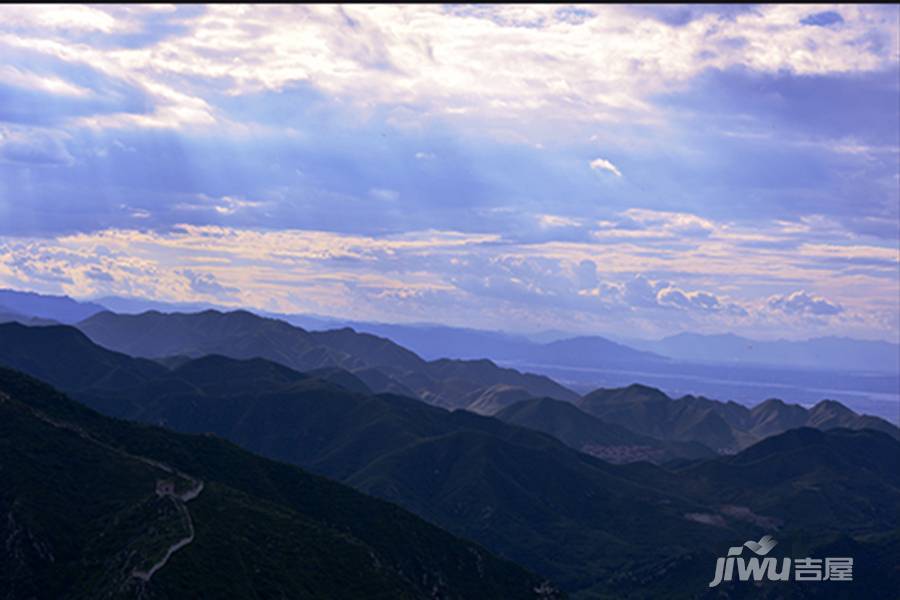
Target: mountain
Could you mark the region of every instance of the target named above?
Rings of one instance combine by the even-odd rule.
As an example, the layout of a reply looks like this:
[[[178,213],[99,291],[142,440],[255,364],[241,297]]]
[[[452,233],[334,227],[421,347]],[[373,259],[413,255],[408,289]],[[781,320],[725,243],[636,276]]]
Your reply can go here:
[[[865,371],[848,371],[841,356],[855,355],[857,349],[848,347],[833,354],[839,362],[819,364],[820,355],[813,355],[799,366],[792,363],[790,358],[740,361],[721,359],[729,350],[718,348],[704,356],[673,353],[673,358],[644,340],[622,340],[618,343],[596,336],[576,338],[569,333],[557,332],[526,336],[430,324],[390,324],[363,322],[308,315],[283,315],[257,311],[259,315],[288,322],[310,332],[350,326],[357,332],[387,338],[429,361],[444,358],[465,360],[487,358],[502,366],[547,376],[583,394],[598,387],[619,387],[638,381],[658,387],[675,396],[691,393],[714,397],[726,397],[748,404],[773,396],[788,397],[794,402],[812,404],[821,399],[823,392],[859,412],[877,415],[897,424],[898,367],[886,372],[876,372],[864,364]],[[383,365],[366,383],[375,391],[416,395],[451,408],[466,408],[464,404],[444,392],[418,387],[397,380],[403,373],[386,374]],[[101,303],[118,312],[141,312],[149,308],[166,312],[185,312],[218,307],[200,304],[149,303],[138,299],[103,298]],[[751,341],[735,336],[718,336],[726,341],[733,338],[739,348]],[[561,398],[563,392],[543,393],[532,389],[533,397],[547,396]],[[888,353],[884,363],[898,362]],[[860,361],[875,366],[880,359]],[[699,348],[706,348],[700,339]],[[295,368],[306,369],[294,363]]]
[[[32,327],[16,322],[0,323],[0,364],[25,372],[69,391],[92,390],[118,390],[132,387],[161,376],[167,372],[167,368],[148,360],[138,359],[119,353],[110,351],[95,344],[76,328],[62,325]]]
[[[131,355],[152,358],[180,355],[195,357],[211,354],[231,355],[236,358],[251,358],[260,357],[282,363],[292,362],[292,367],[301,370],[337,365],[358,366],[361,362],[354,363],[352,357],[330,351],[316,343],[308,332],[278,320],[261,318],[247,311],[223,312],[209,310],[197,313],[162,313],[151,311],[137,315],[119,315],[108,311],[100,313],[78,324],[78,328],[94,341],[104,347]]]
[[[877,497],[893,502],[896,476],[857,468],[856,462],[839,461],[830,476],[818,478],[824,466],[815,460],[794,461],[795,445],[786,442],[773,445],[770,470],[748,471],[753,487],[780,489],[785,502],[772,495],[740,494],[744,467],[724,456],[668,470],[643,462],[616,466],[572,449],[551,436],[464,411],[451,412],[407,397],[355,393],[342,386],[260,359],[239,361],[221,355],[177,362],[175,368],[127,389],[81,390],[76,398],[117,416],[147,421],[187,432],[217,434],[270,458],[291,462],[397,504],[458,536],[472,539],[497,554],[550,578],[578,599],[624,596],[690,598],[706,589],[716,557],[739,540],[756,539],[778,527],[778,533],[816,544],[833,535],[848,535],[859,544],[892,524]],[[820,530],[822,509],[805,515],[803,507],[809,493],[821,493],[835,511],[846,501],[848,509],[836,516],[829,531]],[[199,461],[207,451],[171,447],[166,442],[159,460]],[[898,452],[895,440],[869,447],[864,436],[846,441],[863,449],[857,455]],[[217,461],[224,477],[260,477],[256,467],[245,469],[231,460]],[[197,478],[199,470],[189,462],[178,462],[178,470]],[[854,483],[848,490],[841,483],[842,475]],[[641,392],[651,399],[659,393],[647,388]],[[741,459],[752,466],[753,454]],[[867,500],[877,510],[867,513]]]
[[[307,376],[331,383],[343,388],[348,391],[363,394],[370,394],[373,392],[366,383],[358,376],[343,369],[336,367],[326,367],[305,372]]]
[[[735,403],[726,405],[703,398],[687,397],[674,401],[658,389],[635,384],[626,388],[597,390],[583,397],[577,404],[584,411],[604,421],[621,425],[635,432],[662,440],[677,441],[695,441],[720,451],[732,451],[744,446],[751,441],[749,436],[743,436],[738,428],[733,428],[718,410],[721,406],[730,411],[737,412],[747,409]]]
[[[42,319],[37,317],[33,317],[21,314],[11,310],[3,306],[0,306],[0,323],[16,322],[28,325],[47,325],[54,324],[57,322],[47,319]]]
[[[473,359],[483,358],[504,359],[520,355],[523,348],[529,348],[534,344],[526,338],[505,333],[428,324],[412,325],[359,322],[354,321],[345,324],[358,331],[388,338],[429,360],[442,358]],[[302,326],[308,321],[304,318],[292,315],[283,317],[290,322]],[[326,328],[320,325],[317,329]]]
[[[629,340],[630,345],[680,360],[702,362],[764,364],[795,367],[886,372],[895,373],[900,371],[900,345],[890,342],[858,340],[842,337],[821,337],[800,341],[777,340],[773,341],[758,341],[732,334],[710,335],[682,333],[655,341]]]
[[[824,338],[803,342],[784,342],[803,350],[787,352],[778,344],[760,343],[733,335],[697,336],[689,334],[667,338],[665,345],[653,346],[654,342],[626,339],[621,344],[598,336],[573,337],[559,332],[548,332],[543,343],[534,336],[525,337],[496,332],[423,324],[400,325],[358,322],[344,322],[359,331],[387,337],[427,359],[448,358],[467,359],[488,358],[503,366],[545,375],[581,393],[600,387],[619,387],[638,381],[658,387],[675,396],[691,393],[714,397],[726,397],[748,404],[773,396],[789,397],[794,402],[809,404],[819,401],[825,393],[857,411],[877,415],[897,425],[898,353],[896,346],[879,342]],[[295,316],[284,316],[291,323],[322,329],[327,324]],[[697,352],[677,351],[678,343]],[[464,402],[451,407],[466,408]]]
[[[825,531],[854,533],[856,529],[889,531],[900,526],[900,441],[884,433],[868,429],[861,430],[835,429],[826,431],[803,427],[768,438],[735,455],[686,467],[681,470],[693,487],[690,494],[717,499],[732,506],[753,506],[755,511],[774,519],[777,526],[789,528],[799,523]]]
[[[598,336],[571,337],[546,343],[539,343],[526,337],[497,332],[433,325],[406,325],[352,322],[354,329],[387,337],[428,359],[449,358],[470,359],[485,358],[526,363],[575,366],[587,366],[649,364],[667,361],[665,357],[650,352],[637,350]]]
[[[619,425],[604,422],[582,411],[573,404],[546,398],[526,400],[510,405],[496,413],[495,417],[508,423],[548,433],[575,449],[613,463],[629,463],[643,460],[656,463],[662,463],[677,459],[699,459],[715,457],[715,453],[701,444],[694,442],[662,442],[653,438],[637,434]]]
[[[668,361],[665,357],[649,352],[637,350],[599,336],[585,336],[560,340],[544,344],[535,345],[526,352],[514,358],[531,362],[547,364],[580,367],[620,366],[640,364],[645,366]]]
[[[665,493],[648,490],[611,470],[611,466],[570,449],[551,437],[463,411],[450,412],[403,396],[354,394],[331,383],[297,374],[292,378],[275,378],[264,360],[240,361],[219,356],[208,356],[185,363],[161,379],[118,394],[80,395],[82,399],[112,415],[165,425],[179,431],[219,434],[254,452],[305,467],[402,506],[460,536],[475,539],[497,553],[546,575],[568,589],[580,589],[599,573],[610,573],[622,557],[637,565],[649,560],[663,560],[666,549],[650,558],[636,555],[637,547],[614,540],[641,540],[641,548],[651,543],[651,533],[633,525],[639,514],[649,515],[679,534],[655,541],[667,549],[683,536],[697,541],[720,533],[694,527],[681,516],[699,510],[698,503],[670,499]],[[571,539],[571,546],[559,547],[559,535]],[[600,547],[595,539],[608,540]]]
[[[0,596],[7,598],[87,598],[280,597],[303,598],[552,598],[555,594],[541,579],[471,543],[458,539],[394,506],[290,466],[259,458],[215,437],[190,436],[105,418],[72,402],[40,382],[10,370],[0,368],[0,537]]]
[[[234,307],[212,302],[177,302],[154,300],[138,297],[116,296],[103,296],[93,300],[108,310],[120,314],[138,314],[153,311],[165,313],[182,312],[180,313],[201,312],[206,310],[231,311]],[[332,329],[347,326],[353,326],[353,322],[329,317],[306,314],[286,314],[254,309],[254,313],[269,318],[279,319],[308,330],[317,330]],[[378,332],[365,330],[370,333]]]
[[[527,390],[518,387],[499,384],[482,390],[478,390],[464,398],[462,404],[466,410],[483,415],[494,415],[509,406],[534,397]]]
[[[440,384],[430,386],[437,391],[432,397],[425,395],[425,399],[437,405],[452,408],[462,408],[466,401],[459,400],[477,390],[483,390],[499,384],[523,389],[535,396],[545,396],[570,401],[576,400],[578,395],[545,376],[519,372],[515,369],[498,367],[494,362],[486,359],[472,360],[462,360],[440,359],[428,363],[425,373]]]
[[[900,585],[900,511],[900,442],[878,431],[838,429],[827,431],[801,427],[767,439],[735,455],[689,465],[674,473],[666,485],[672,490],[707,499],[714,510],[689,516],[698,521],[726,526],[728,519],[743,519],[760,527],[779,541],[772,557],[852,557],[854,561],[853,581],[837,584],[766,582],[750,585],[734,584],[724,588],[698,590],[694,597],[755,599],[812,598],[894,598]]]
[[[630,479],[630,474],[568,447],[548,435],[463,411],[451,412],[411,398],[391,395],[365,395],[262,359],[239,360],[213,355],[181,362],[172,371],[150,362],[164,371],[152,379],[136,379],[129,389],[79,389],[74,397],[110,415],[162,425],[187,433],[213,433],[268,457],[299,465],[400,505],[459,536],[474,539],[496,553],[545,575],[571,591],[604,586],[605,577],[625,573],[649,577],[687,542],[700,547],[724,540],[725,531],[685,519],[683,515],[706,510],[702,502],[682,499]],[[58,328],[30,328],[36,339],[55,352],[82,338]],[[108,353],[127,362],[129,357],[104,350],[96,353],[71,349],[86,357],[96,356],[116,371],[133,372],[139,367],[110,362]],[[47,372],[63,380],[81,380],[52,368]],[[655,528],[644,527],[644,517],[653,520]],[[0,326],[0,347],[6,331]],[[48,331],[58,339],[46,339]]]
[[[107,309],[99,304],[89,302],[80,302],[66,296],[53,296],[7,289],[0,289],[0,304],[10,313],[63,323],[74,323],[80,321]]]
[[[96,303],[115,313],[126,314],[137,314],[150,311],[167,312],[198,312],[211,309],[218,310],[228,310],[224,307],[215,303],[203,302],[168,302],[135,297],[106,296],[93,299]]]
[[[208,354],[219,354],[236,358],[265,358],[300,371],[331,367],[339,367],[354,374],[375,392],[408,393],[437,405],[457,407],[462,397],[477,390],[499,384],[522,387],[534,395],[548,396],[566,400],[577,399],[575,393],[545,377],[502,368],[487,360],[447,360],[425,361],[414,353],[387,339],[346,328],[334,330],[310,332],[280,320],[261,317],[245,311],[223,312],[210,310],[199,313],[161,313],[153,311],[136,315],[119,315],[108,312],[98,314],[77,325],[97,344],[132,355],[153,358],[175,355],[200,356]]]
[[[777,399],[770,399],[751,409],[734,402],[724,402],[688,395],[674,400],[658,389],[636,384],[625,388],[600,389],[586,395],[576,403],[580,409],[604,421],[620,425],[640,434],[667,441],[698,442],[721,452],[732,453],[764,438],[793,428],[807,426],[828,429],[839,427],[854,429],[871,428],[900,439],[900,430],[883,419],[866,415],[859,415],[835,401],[825,400],[808,410],[798,405],[789,405]]]
[[[242,371],[230,358],[205,357],[189,371],[208,374],[200,379],[184,371],[171,373],[202,393],[163,395],[156,386],[128,393],[129,398],[143,398],[143,419],[163,422],[172,428],[219,433],[252,450],[305,467],[397,504],[457,535],[477,541],[495,553],[541,573],[575,595],[588,598],[617,595],[623,587],[653,598],[667,589],[691,589],[693,577],[679,574],[693,563],[714,564],[711,548],[727,548],[736,539],[756,539],[773,528],[803,539],[834,532],[865,536],[893,525],[886,507],[894,501],[897,476],[874,470],[858,470],[858,461],[838,461],[828,477],[821,476],[823,464],[815,459],[794,463],[796,448],[790,443],[775,444],[767,467],[747,473],[739,465],[754,465],[755,455],[748,453],[732,464],[728,457],[701,462],[697,469],[671,473],[644,463],[615,466],[565,447],[554,438],[463,411],[448,412],[412,399],[388,395],[360,396],[312,379],[240,386],[227,380],[226,374]],[[871,461],[882,453],[897,453],[898,443],[886,435],[888,441],[856,453]],[[826,508],[804,513],[813,492],[828,500]],[[775,494],[742,493],[746,478],[760,492],[768,486],[781,491]],[[224,378],[214,390],[199,382],[216,374]],[[824,514],[832,518],[830,528],[821,528]],[[845,488],[841,478],[854,482]]]

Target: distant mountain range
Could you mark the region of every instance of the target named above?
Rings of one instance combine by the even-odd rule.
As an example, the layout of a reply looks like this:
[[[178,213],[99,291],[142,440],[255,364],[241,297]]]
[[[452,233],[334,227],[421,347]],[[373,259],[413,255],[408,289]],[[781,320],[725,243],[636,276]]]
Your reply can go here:
[[[689,395],[674,400],[658,389],[636,384],[626,388],[597,390],[581,398],[576,404],[581,410],[606,422],[620,425],[640,434],[667,441],[698,442],[723,453],[733,453],[765,438],[798,427],[869,429],[879,430],[900,440],[900,429],[881,418],[857,414],[835,401],[824,400],[808,410],[799,405],[787,404],[778,399],[769,399],[752,408],[733,402],[723,402]]]
[[[192,358],[183,352],[159,362],[136,358],[101,348],[71,326],[32,327],[0,324],[0,362],[47,379],[103,413],[197,433],[214,433],[271,458],[297,464],[397,504],[459,536],[475,540],[493,552],[543,575],[580,598],[615,596],[628,589],[644,596],[694,597],[674,590],[704,589],[714,558],[732,543],[776,530],[812,546],[850,539],[861,551],[877,557],[891,541],[876,537],[900,526],[895,508],[900,502],[900,442],[876,430],[785,430],[797,423],[825,427],[879,425],[834,404],[813,412],[795,406],[764,403],[759,411],[702,398],[672,400],[657,390],[641,387],[597,391],[571,403],[521,397],[490,418],[459,410],[451,412],[416,399],[390,394],[373,394],[364,381],[342,366],[320,366],[307,374],[263,358],[236,359],[214,354]],[[408,353],[377,338],[342,331],[332,344],[305,346],[302,330],[241,314],[203,313],[195,327],[188,318],[147,339],[169,353],[173,339],[185,348],[210,350],[218,344],[240,344],[273,338],[279,342],[263,348],[338,358],[351,368],[372,354],[420,365]],[[643,462],[614,466],[594,456],[615,457],[615,451],[627,458],[678,459],[666,470]],[[776,433],[730,457],[718,457],[697,442],[732,449]],[[506,373],[487,366],[462,372],[480,377],[479,386]],[[175,448],[159,460],[189,460],[198,451]],[[101,315],[101,322],[114,329],[122,321]],[[200,469],[184,464],[179,469],[196,477]],[[212,459],[225,472],[231,462]],[[628,448],[645,448],[628,458]],[[241,467],[230,476],[243,477]]]
[[[769,341],[758,341],[731,334],[717,335],[706,335],[690,333],[682,333],[656,341],[631,340],[627,342],[630,346],[663,355],[677,360],[713,363],[737,363],[783,365],[808,368],[890,372],[900,371],[900,345],[881,341],[867,341],[841,337],[821,337],[798,341],[781,340]]]
[[[280,317],[305,327],[324,328],[344,323],[357,330],[387,337],[427,358],[490,358],[495,360],[583,367],[650,366],[663,362],[762,365],[793,368],[895,373],[900,372],[900,344],[881,341],[858,340],[844,337],[820,337],[797,341],[782,340],[758,341],[732,334],[711,335],[683,333],[657,340],[625,339],[618,341],[599,336],[564,337],[547,342],[539,342],[527,336],[434,325],[404,325],[356,322],[308,320],[304,317],[287,315]]]
[[[38,325],[55,324],[57,321],[30,316],[15,312],[5,307],[0,306],[0,323],[11,322],[17,322],[29,325]]]
[[[572,337],[560,332],[529,336],[430,324],[392,324],[356,321],[322,316],[268,313],[256,310],[259,315],[283,320],[308,330],[324,330],[351,327],[357,331],[388,338],[428,360],[443,358],[476,359],[488,358],[503,361],[533,362],[573,366],[605,366],[647,364],[667,359],[683,362],[780,366],[784,368],[835,369],[850,371],[900,372],[900,344],[830,336],[796,341],[787,340],[759,341],[732,334],[701,334],[686,332],[655,340],[623,338],[616,341],[598,336]],[[38,318],[63,323],[75,323],[107,309],[121,314],[136,314],[149,311],[174,312],[227,311],[231,309],[205,302],[168,302],[109,296],[89,302],[77,301],[65,296],[49,296],[13,290],[0,290],[0,315]]]
[[[311,332],[276,319],[264,318],[245,311],[221,312],[209,310],[199,313],[161,313],[153,311],[135,315],[120,315],[109,312],[98,313],[77,325],[93,340],[105,347],[135,356],[154,358],[181,355],[193,357],[216,354],[238,358],[263,357],[300,371],[336,366],[351,372],[375,392],[389,392],[413,395],[439,406],[458,407],[463,397],[498,384],[520,387],[533,396],[546,396],[573,401],[578,395],[546,377],[501,368],[488,360],[442,360],[428,361],[390,340],[369,334],[360,334],[349,328]]]
[[[0,289],[0,314],[4,313],[14,317],[29,317],[70,324],[80,321],[106,309],[101,305],[90,302],[80,302],[65,296],[55,296],[5,289]]]
[[[0,367],[0,539],[0,596],[7,598],[244,598],[255,597],[328,598],[554,598],[557,594],[538,577],[474,544],[454,537],[399,508],[298,469],[254,456],[217,438],[186,435],[105,418],[69,400],[41,382]]]
[[[892,373],[900,373],[900,344],[838,337],[822,337],[799,341],[780,340],[759,341],[731,334],[706,334],[682,333],[657,340],[623,339],[617,342],[600,336],[567,337],[561,332],[555,332],[548,342],[539,342],[540,336],[529,336],[428,324],[408,325],[350,321],[320,316],[260,313],[263,316],[285,321],[309,331],[332,330],[350,327],[359,332],[387,338],[426,359],[490,359],[506,363],[643,370],[658,368],[698,370],[699,364],[759,366],[770,366],[785,369],[808,369]],[[109,296],[90,302],[77,301],[65,296],[49,296],[13,290],[0,290],[0,322],[15,320],[34,323],[55,322],[73,324],[105,310],[133,314],[151,311],[170,312],[229,311],[211,303],[199,302],[176,303]]]

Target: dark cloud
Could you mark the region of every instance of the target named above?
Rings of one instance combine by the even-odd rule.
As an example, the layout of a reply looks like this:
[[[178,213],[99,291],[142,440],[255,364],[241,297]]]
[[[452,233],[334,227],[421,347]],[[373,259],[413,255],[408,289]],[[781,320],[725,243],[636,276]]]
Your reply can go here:
[[[900,88],[895,66],[885,70],[823,75],[799,75],[784,71],[773,73],[758,72],[744,68],[710,69],[697,76],[688,87],[675,93],[662,95],[657,98],[661,105],[688,110],[708,125],[739,127],[742,122],[755,127],[749,133],[778,135],[784,143],[788,133],[801,134],[810,139],[838,139],[851,137],[862,143],[897,145],[898,124],[896,110]]]
[[[851,230],[897,240],[897,228],[881,225],[900,219],[900,195],[896,183],[896,157],[900,128],[896,107],[900,104],[900,85],[895,70],[823,76],[801,76],[788,73],[766,74],[740,69],[708,71],[695,79],[686,90],[656,98],[659,105],[675,112],[671,126],[682,128],[681,143],[692,158],[671,159],[669,153],[645,156],[644,164],[632,169],[661,200],[668,199],[668,209],[686,211],[721,220],[732,219],[751,221],[761,218],[792,220],[811,214],[830,216]]]
[[[679,5],[652,4],[648,5],[628,5],[629,10],[638,14],[652,18],[668,25],[680,27],[690,23],[709,14],[714,14],[721,19],[732,19],[736,16],[754,10],[754,6],[747,4],[711,4]]]
[[[833,11],[825,11],[823,12],[815,13],[807,16],[800,20],[800,23],[804,25],[826,27],[836,25],[844,22],[844,20],[840,14],[840,13]]]

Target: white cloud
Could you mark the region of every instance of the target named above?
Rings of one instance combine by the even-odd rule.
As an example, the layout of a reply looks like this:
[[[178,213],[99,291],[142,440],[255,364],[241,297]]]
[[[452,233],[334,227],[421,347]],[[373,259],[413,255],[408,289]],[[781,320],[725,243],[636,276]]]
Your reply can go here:
[[[843,307],[820,296],[810,294],[803,290],[799,290],[786,295],[778,296],[773,296],[768,299],[768,307],[773,310],[782,312],[791,315],[807,315],[821,317],[834,316],[844,311]]]
[[[810,323],[828,320],[833,334],[897,335],[897,278],[844,274],[840,267],[825,272],[817,261],[806,263],[791,250],[749,249],[730,245],[732,240],[704,238],[696,250],[669,252],[653,243],[635,245],[629,240],[603,246],[580,242],[513,243],[493,235],[428,230],[393,236],[364,236],[300,230],[279,231],[183,225],[166,232],[114,229],[47,239],[0,236],[0,286],[23,287],[78,296],[135,295],[166,301],[194,301],[216,296],[225,303],[278,311],[305,312],[381,320],[439,320],[462,325],[505,328],[580,327],[626,334],[630,329],[652,327],[655,334],[699,326],[769,335],[810,334]],[[820,288],[822,295],[796,290],[797,282]]]
[[[70,5],[64,4],[38,5],[6,5],[0,6],[0,21],[7,27],[32,27],[64,30],[113,32],[117,27],[117,23],[115,18],[104,10],[83,5]]]
[[[670,286],[658,291],[657,300],[661,306],[669,306],[704,313],[712,313],[721,312],[740,317],[748,316],[748,311],[742,306],[736,303],[730,302],[710,292],[700,290],[688,291],[675,287]]]
[[[622,177],[622,174],[616,166],[608,160],[602,158],[598,158],[591,161],[590,164],[591,169],[596,170],[601,170],[609,172],[618,177]]]
[[[675,90],[704,70],[742,68],[769,73],[788,71],[805,76],[896,68],[899,46],[896,13],[868,6],[837,6],[843,20],[840,27],[806,27],[800,22],[812,9],[793,5],[764,5],[727,19],[710,12],[686,24],[672,25],[620,5],[597,6],[577,17],[552,5],[531,7],[524,18],[521,7],[506,4],[456,9],[438,5],[256,6],[212,5],[195,17],[180,20],[187,33],[168,36],[149,46],[114,49],[92,47],[89,42],[68,42],[59,34],[67,29],[122,33],[141,28],[141,13],[115,7],[52,6],[2,8],[0,43],[54,55],[68,62],[88,64],[102,72],[139,85],[158,100],[157,110],[147,118],[121,116],[91,123],[100,126],[177,126],[188,123],[211,125],[223,119],[206,105],[200,90],[182,90],[185,80],[208,81],[231,95],[282,89],[297,84],[311,85],[324,94],[348,100],[364,113],[383,105],[420,107],[421,116],[461,115],[484,123],[513,122],[536,117],[552,132],[559,123],[662,122],[650,99],[656,93]],[[874,36],[886,41],[882,45],[859,43]]]
[[[540,228],[580,227],[580,223],[578,220],[557,215],[547,214],[536,215],[536,219]]]
[[[26,70],[22,70],[10,65],[0,66],[0,80],[7,84],[28,89],[38,90],[60,95],[83,97],[91,95],[92,91],[76,85],[54,76],[37,74]]]
[[[694,214],[684,212],[664,211],[634,208],[621,212],[621,216],[645,229],[653,230],[657,232],[676,233],[680,235],[703,234],[708,234],[719,229],[723,229],[723,225],[718,226],[711,221]]]

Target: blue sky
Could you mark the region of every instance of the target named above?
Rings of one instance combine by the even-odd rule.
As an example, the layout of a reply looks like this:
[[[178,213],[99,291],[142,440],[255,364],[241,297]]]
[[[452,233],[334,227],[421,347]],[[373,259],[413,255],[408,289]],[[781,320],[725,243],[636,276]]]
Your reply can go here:
[[[485,6],[205,7],[53,5],[0,7],[0,286],[85,297],[137,296],[170,301],[197,301],[370,320],[435,322],[524,332],[545,329],[651,337],[685,330],[796,338],[828,334],[897,340],[900,335],[900,115],[898,6]]]

